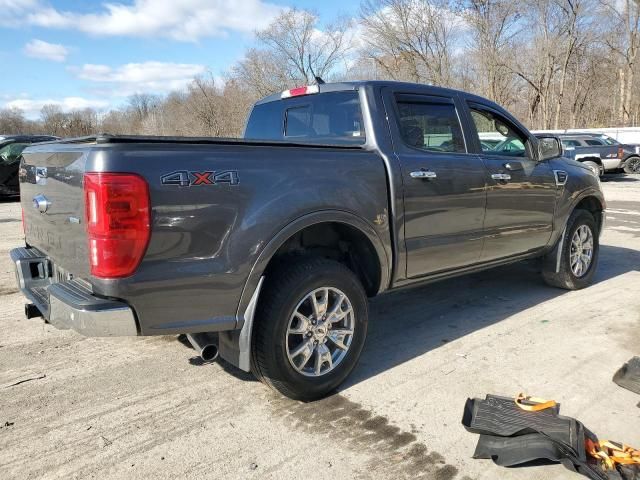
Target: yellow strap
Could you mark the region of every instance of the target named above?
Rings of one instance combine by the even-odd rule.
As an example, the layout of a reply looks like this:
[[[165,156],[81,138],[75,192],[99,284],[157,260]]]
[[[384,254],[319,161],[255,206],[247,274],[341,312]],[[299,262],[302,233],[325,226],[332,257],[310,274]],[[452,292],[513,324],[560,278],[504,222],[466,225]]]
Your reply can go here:
[[[528,396],[520,392],[515,398],[515,402],[518,407],[526,411],[539,411],[550,408],[554,407],[558,404],[553,400],[548,400],[536,397]],[[529,404],[523,404],[524,400],[529,403],[533,403],[533,405]]]
[[[587,438],[586,445],[587,453],[593,457],[602,461],[606,469],[615,469],[617,464],[631,465],[634,464],[640,464],[640,450],[631,447],[627,445],[605,440],[594,442]]]

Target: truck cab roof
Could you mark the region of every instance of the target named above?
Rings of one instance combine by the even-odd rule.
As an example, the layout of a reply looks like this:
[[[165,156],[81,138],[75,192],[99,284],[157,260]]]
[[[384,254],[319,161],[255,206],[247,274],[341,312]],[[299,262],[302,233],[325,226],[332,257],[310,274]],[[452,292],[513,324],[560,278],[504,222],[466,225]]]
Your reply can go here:
[[[299,96],[311,94],[353,90],[370,87],[377,88],[391,87],[395,89],[405,89],[409,92],[414,92],[419,91],[426,94],[443,95],[463,95],[468,98],[480,100],[486,103],[489,102],[498,109],[503,110],[500,106],[492,102],[485,98],[459,90],[425,84],[386,80],[363,80],[356,81],[316,84],[294,88],[270,95],[256,102],[256,105],[272,102],[289,98],[293,96]],[[304,93],[304,88],[312,90]],[[292,96],[291,92],[296,92]]]

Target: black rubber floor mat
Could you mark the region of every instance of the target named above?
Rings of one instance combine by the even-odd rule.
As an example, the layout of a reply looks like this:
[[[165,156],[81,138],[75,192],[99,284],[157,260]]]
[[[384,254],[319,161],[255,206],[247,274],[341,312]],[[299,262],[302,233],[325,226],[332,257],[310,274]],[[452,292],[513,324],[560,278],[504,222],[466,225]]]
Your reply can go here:
[[[580,439],[578,433],[578,423],[575,419],[558,415],[559,406],[536,412],[531,412],[523,410],[516,405],[513,398],[487,395],[485,399],[468,399],[466,403],[462,423],[470,432],[489,435],[508,437],[533,433],[541,433],[553,439],[573,448],[576,453],[584,451],[584,438]]]
[[[480,435],[476,449],[473,455],[473,459],[491,459],[498,465],[506,467],[510,467],[529,463],[537,460],[544,459],[554,462],[559,462],[564,456],[564,454],[559,446],[549,438],[536,433],[512,437],[506,437],[486,435]]]
[[[593,480],[628,480],[617,472],[604,472],[591,457],[587,457],[585,438],[598,441],[594,434],[585,428],[583,424],[575,419],[559,415],[559,406],[537,411],[527,411],[517,406],[513,398],[487,395],[485,399],[468,399],[465,405],[462,423],[468,431],[481,434],[473,458],[491,458],[496,464],[507,467],[523,466],[541,460],[560,463],[570,470],[581,474]]]
[[[618,385],[635,393],[640,394],[640,357],[633,357],[614,374],[613,381]]]

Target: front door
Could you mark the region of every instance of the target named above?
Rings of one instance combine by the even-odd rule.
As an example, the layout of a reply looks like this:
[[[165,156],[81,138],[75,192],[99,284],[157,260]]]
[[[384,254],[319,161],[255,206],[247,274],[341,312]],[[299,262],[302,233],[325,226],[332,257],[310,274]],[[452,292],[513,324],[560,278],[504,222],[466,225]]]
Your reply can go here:
[[[516,123],[489,106],[476,103],[469,103],[470,111],[475,128],[474,143],[479,144],[479,153],[487,169],[487,209],[484,227],[486,238],[481,261],[489,261],[534,251],[547,245],[551,235],[556,201],[557,189],[553,172],[548,162],[538,162],[534,155],[533,144]]]
[[[404,196],[404,235],[407,254],[406,271],[408,278],[414,278],[479,262],[483,240],[483,223],[485,212],[485,168],[481,159],[467,150],[467,144],[459,116],[458,100],[454,97],[395,93],[388,96],[386,100],[394,104],[389,116],[394,142],[394,150],[401,164]]]

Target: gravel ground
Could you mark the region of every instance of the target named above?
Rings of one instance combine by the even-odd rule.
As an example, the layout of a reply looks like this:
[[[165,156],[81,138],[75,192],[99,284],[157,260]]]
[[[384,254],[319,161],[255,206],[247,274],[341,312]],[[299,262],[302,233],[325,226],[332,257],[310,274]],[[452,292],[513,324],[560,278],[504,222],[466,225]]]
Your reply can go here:
[[[532,263],[518,264],[454,280],[385,295],[371,301],[370,333],[361,362],[339,394],[310,405],[284,400],[246,374],[223,363],[199,365],[193,351],[175,337],[91,339],[32,320],[23,320],[23,298],[17,290],[8,251],[22,242],[19,204],[11,202],[0,203],[0,478],[165,478],[390,479],[564,479],[581,478],[558,465],[503,470],[489,461],[470,459],[478,437],[465,431],[460,423],[465,399],[492,393],[512,396],[521,391],[560,401],[563,413],[578,418],[600,436],[640,446],[640,398],[610,381],[615,370],[640,350],[640,177],[629,176],[603,182],[609,209],[609,223],[602,239],[601,259],[595,285],[574,293],[546,287]]]

